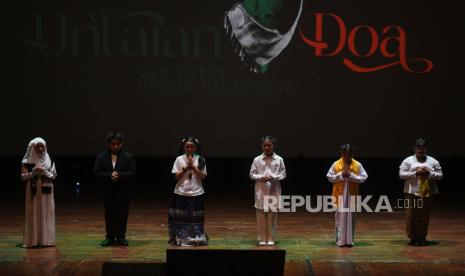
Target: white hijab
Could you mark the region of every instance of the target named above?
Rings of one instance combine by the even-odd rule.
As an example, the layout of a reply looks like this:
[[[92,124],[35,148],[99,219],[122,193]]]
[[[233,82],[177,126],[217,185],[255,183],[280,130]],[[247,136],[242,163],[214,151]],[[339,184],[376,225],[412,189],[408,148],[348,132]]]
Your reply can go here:
[[[47,146],[45,140],[39,137],[38,137],[36,138],[35,138],[29,142],[27,150],[23,158],[22,163],[25,164],[29,163],[31,164],[35,164],[36,166],[40,166],[47,169],[51,169],[52,168],[52,164],[51,160],[47,151]],[[39,155],[38,155],[34,149],[34,147],[38,144],[43,144],[45,149],[43,154]]]

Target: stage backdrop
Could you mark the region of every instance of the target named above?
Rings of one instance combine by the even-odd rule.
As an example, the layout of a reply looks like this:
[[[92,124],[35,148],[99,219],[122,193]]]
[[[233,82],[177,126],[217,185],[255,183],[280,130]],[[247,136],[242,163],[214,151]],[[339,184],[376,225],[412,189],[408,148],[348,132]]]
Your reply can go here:
[[[253,72],[247,58],[241,61],[238,37],[231,37],[230,22],[224,20],[225,12],[236,7],[236,1],[144,1],[17,2],[3,9],[6,29],[2,42],[7,46],[3,56],[7,84],[2,90],[1,124],[2,128],[2,155],[23,153],[29,140],[36,136],[43,136],[49,143],[49,149],[53,155],[92,155],[102,149],[106,132],[119,130],[126,135],[126,147],[138,155],[169,156],[176,154],[180,138],[187,135],[199,136],[207,156],[253,156],[259,149],[258,138],[263,135],[275,135],[278,140],[278,151],[286,156],[327,157],[336,155],[340,143],[351,142],[357,146],[359,156],[401,156],[410,153],[412,140],[421,135],[430,140],[431,152],[438,156],[464,157],[464,91],[463,68],[465,47],[462,10],[459,1],[437,1],[305,0],[299,14],[299,1],[256,0],[243,2],[253,23],[257,22],[279,30],[278,35],[294,31],[290,41],[272,61]]]

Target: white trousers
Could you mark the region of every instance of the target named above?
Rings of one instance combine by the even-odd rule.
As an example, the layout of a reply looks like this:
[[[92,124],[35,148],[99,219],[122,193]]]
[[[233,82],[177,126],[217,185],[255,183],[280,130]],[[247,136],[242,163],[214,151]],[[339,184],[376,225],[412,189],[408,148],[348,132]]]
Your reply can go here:
[[[257,226],[258,240],[260,242],[275,242],[275,240],[277,229],[277,222],[278,212],[266,212],[265,213],[263,209],[256,209],[257,222]]]
[[[342,201],[339,204],[347,211],[341,211],[337,210],[335,213],[336,238],[336,245],[339,246],[354,245],[354,237],[356,217],[356,213],[348,211],[354,208],[351,204],[350,200],[349,185],[346,180],[344,187],[343,195],[338,199]]]

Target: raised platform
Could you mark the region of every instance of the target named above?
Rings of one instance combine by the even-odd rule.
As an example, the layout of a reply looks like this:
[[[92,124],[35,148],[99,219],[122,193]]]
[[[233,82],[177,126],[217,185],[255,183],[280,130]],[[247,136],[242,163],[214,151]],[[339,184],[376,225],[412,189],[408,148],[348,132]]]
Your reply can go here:
[[[276,247],[256,247],[255,213],[250,198],[231,196],[217,196],[212,194],[206,200],[206,230],[211,238],[209,246],[194,248],[186,248],[186,250],[232,249],[253,250],[284,249],[286,253],[285,275],[324,275],[333,274],[354,275],[407,274],[452,275],[465,274],[465,223],[463,210],[444,206],[437,206],[432,215],[429,234],[430,246],[424,247],[416,247],[408,246],[405,234],[405,217],[403,212],[385,213],[364,213],[359,215],[357,219],[355,248],[339,248],[334,245],[334,214],[301,212],[280,214],[278,231],[279,237]],[[102,248],[99,244],[104,237],[103,208],[95,196],[87,196],[73,197],[57,194],[56,214],[57,234],[57,246],[53,248],[27,249],[16,247],[22,237],[23,203],[21,198],[5,200],[1,203],[2,217],[0,224],[0,275],[33,275],[49,274],[101,275],[104,267],[111,263],[124,263],[129,264],[119,272],[138,271],[137,275],[143,275],[147,272],[152,275],[163,275],[167,248],[177,248],[167,244],[167,213],[168,199],[156,194],[151,200],[149,195],[135,198],[131,206],[128,228],[129,247],[116,247]]]

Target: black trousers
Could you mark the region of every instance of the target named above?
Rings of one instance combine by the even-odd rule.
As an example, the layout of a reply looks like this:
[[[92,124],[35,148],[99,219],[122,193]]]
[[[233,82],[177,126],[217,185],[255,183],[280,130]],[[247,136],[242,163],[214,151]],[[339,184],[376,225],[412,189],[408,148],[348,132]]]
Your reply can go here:
[[[127,224],[129,209],[129,199],[126,198],[124,199],[112,197],[103,197],[104,208],[105,214],[106,234],[106,238],[111,239],[121,239],[125,238],[126,234]]]

